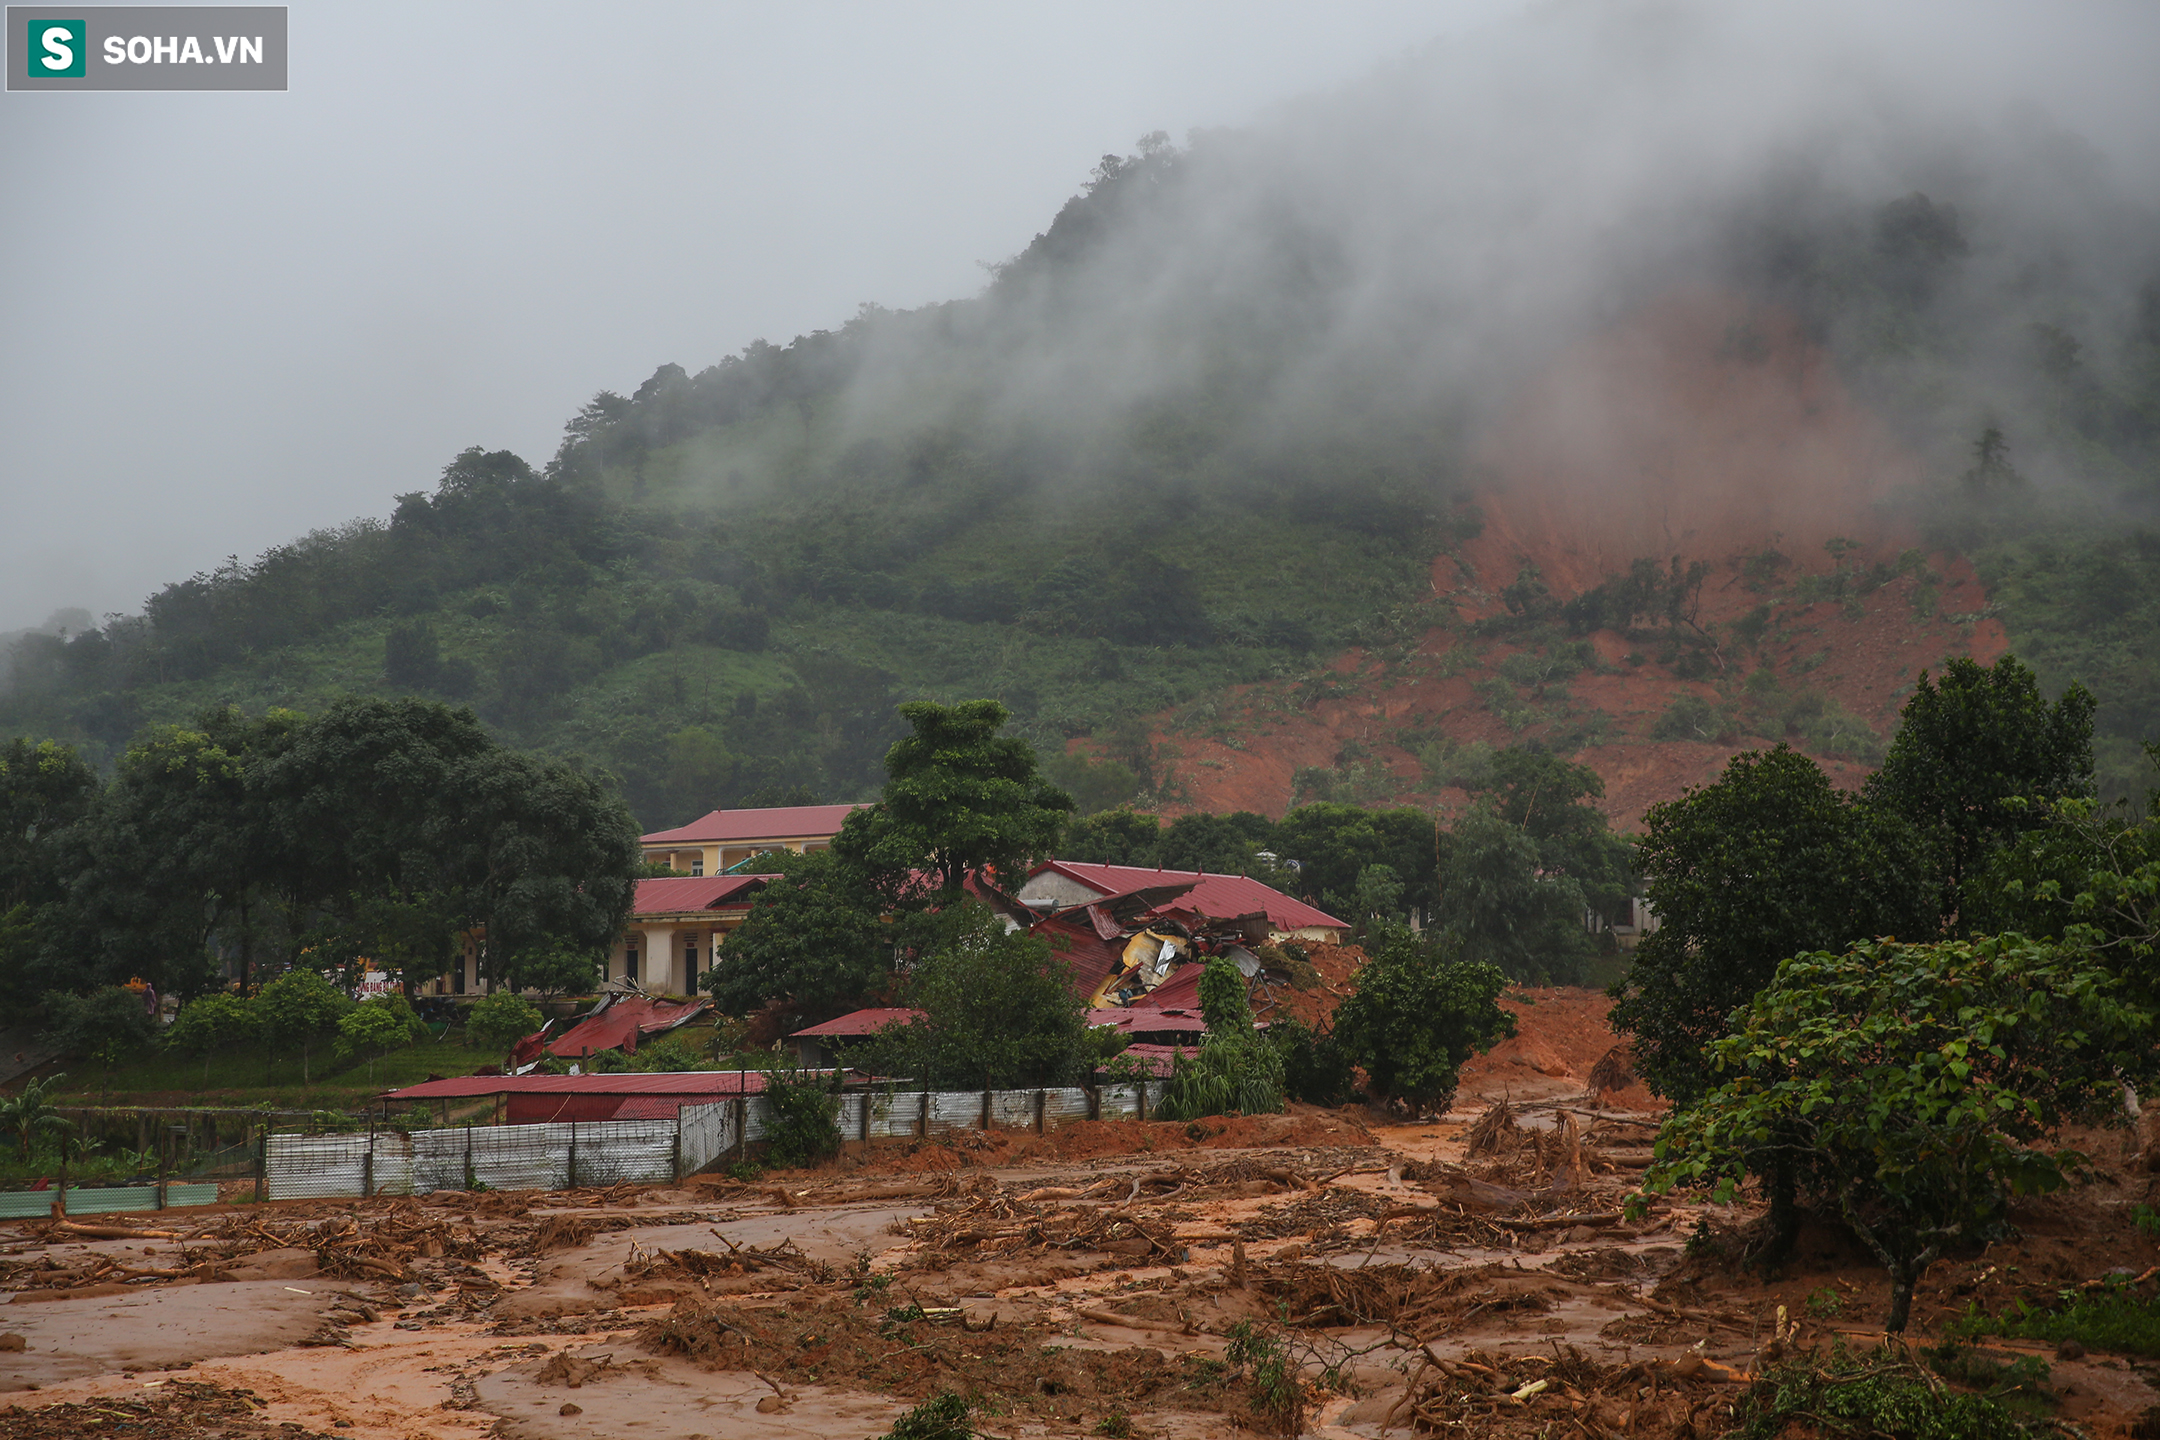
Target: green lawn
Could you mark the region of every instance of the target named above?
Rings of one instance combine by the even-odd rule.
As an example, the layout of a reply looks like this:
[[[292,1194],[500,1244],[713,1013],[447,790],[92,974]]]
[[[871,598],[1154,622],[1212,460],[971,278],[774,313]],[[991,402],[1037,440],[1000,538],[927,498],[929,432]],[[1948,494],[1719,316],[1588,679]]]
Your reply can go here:
[[[157,1054],[115,1069],[108,1083],[94,1065],[80,1058],[62,1065],[68,1079],[58,1103],[73,1105],[173,1106],[178,1105],[233,1106],[267,1105],[279,1109],[356,1110],[382,1090],[420,1082],[432,1074],[445,1077],[468,1075],[486,1064],[501,1064],[503,1054],[447,1040],[429,1040],[376,1061],[372,1080],[367,1063],[345,1064],[325,1052],[314,1060],[311,1080],[304,1083],[299,1058],[269,1060],[259,1051],[241,1051],[211,1058],[206,1073],[202,1059]]]

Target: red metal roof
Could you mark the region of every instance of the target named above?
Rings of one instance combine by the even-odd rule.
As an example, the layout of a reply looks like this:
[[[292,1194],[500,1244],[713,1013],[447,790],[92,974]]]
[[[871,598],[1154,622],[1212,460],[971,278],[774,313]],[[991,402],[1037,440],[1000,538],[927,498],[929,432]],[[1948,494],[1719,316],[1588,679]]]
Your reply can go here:
[[[1147,1033],[1174,1032],[1200,1034],[1205,1031],[1205,1021],[1197,1010],[1166,1010],[1137,1005],[1130,1007],[1110,1007],[1091,1009],[1085,1016],[1090,1027],[1113,1027],[1122,1033]]]
[[[574,1059],[587,1054],[620,1048],[632,1042],[634,1037],[657,1035],[682,1026],[710,1008],[710,1000],[669,1001],[646,996],[629,996],[614,1001],[545,1043],[547,1052],[558,1057]]]
[[[754,893],[775,877],[770,875],[729,875],[709,877],[664,877],[639,880],[636,885],[633,915],[644,915],[688,912],[716,908],[730,904],[746,904]]]
[[[1276,930],[1291,931],[1307,928],[1345,928],[1347,923],[1249,877],[1067,861],[1048,861],[1030,873],[1054,870],[1108,897],[1125,894],[1148,887],[1190,881],[1193,887],[1174,908],[1196,911],[1220,919],[1264,912]]]
[[[1133,1008],[1189,1010],[1198,1014],[1200,981],[1205,972],[1205,964],[1196,962],[1187,962],[1173,969],[1156,988],[1134,998]]]
[[[1074,990],[1083,1000],[1091,996],[1107,979],[1125,969],[1123,939],[1103,939],[1081,911],[1043,921],[1030,932],[1049,941],[1053,955],[1069,967]]]
[[[1152,1077],[1165,1079],[1172,1075],[1175,1057],[1181,1055],[1189,1059],[1197,1055],[1198,1047],[1187,1046],[1134,1043],[1119,1052],[1118,1058],[1129,1057],[1140,1065]]]
[[[923,1016],[925,1012],[911,1007],[863,1008],[815,1026],[793,1032],[786,1038],[795,1039],[810,1037],[855,1037],[872,1035],[890,1025],[908,1023]]]
[[[848,814],[863,806],[855,804],[830,805],[716,810],[687,825],[642,836],[642,844],[651,845],[674,843],[739,843],[836,835]]]

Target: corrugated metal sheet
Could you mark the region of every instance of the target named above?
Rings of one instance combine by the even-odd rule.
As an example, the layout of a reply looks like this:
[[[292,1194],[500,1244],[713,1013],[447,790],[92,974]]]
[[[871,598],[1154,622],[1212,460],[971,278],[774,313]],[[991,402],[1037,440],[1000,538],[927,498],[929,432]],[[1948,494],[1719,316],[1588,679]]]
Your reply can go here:
[[[718,809],[686,825],[641,836],[641,844],[650,845],[712,841],[735,843],[836,835],[848,815],[862,804],[837,804],[787,807],[756,807],[732,810]]]
[[[992,1092],[990,1111],[991,1121],[994,1126],[1013,1128],[1020,1127],[1033,1128],[1036,1118],[1035,1111],[1038,1092],[1033,1090]]]
[[[1087,1119],[1089,1106],[1088,1091],[1082,1088],[1053,1088],[1047,1091],[1044,1104],[1045,1124],[1053,1128],[1060,1124]]]
[[[116,1187],[67,1187],[67,1213],[71,1216],[156,1210],[156,1189],[154,1185]],[[21,1190],[0,1192],[0,1218],[47,1217],[59,1191],[55,1188],[39,1191]],[[217,1185],[173,1182],[167,1185],[166,1208],[211,1204],[217,1201]]]
[[[683,1169],[686,1174],[702,1171],[719,1161],[734,1149],[736,1142],[736,1105],[732,1100],[715,1103],[682,1107],[678,1116],[682,1135]]]

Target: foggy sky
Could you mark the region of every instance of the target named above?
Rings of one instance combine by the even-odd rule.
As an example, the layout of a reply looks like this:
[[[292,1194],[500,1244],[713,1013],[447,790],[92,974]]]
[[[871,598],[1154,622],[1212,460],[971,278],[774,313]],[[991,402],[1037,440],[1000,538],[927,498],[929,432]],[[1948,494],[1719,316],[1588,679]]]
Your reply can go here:
[[[1023,248],[1106,151],[1129,149],[1145,132],[1239,122],[1300,89],[1337,83],[1414,44],[1509,7],[1506,3],[956,4],[329,5],[293,3],[289,94],[0,94],[0,265],[11,280],[0,344],[0,630],[41,622],[58,606],[132,612],[159,585],[358,515],[388,515],[394,492],[429,489],[451,455],[475,442],[545,460],[574,409],[603,387],[627,392],[664,361],[699,369],[753,341],[839,325],[864,301],[904,307],[979,291],[984,270]]]
[[[2152,194],[2160,156],[2150,64],[2160,47],[2160,6],[2141,4],[1759,6],[1703,43],[1690,6],[1480,1],[1453,5],[643,6],[620,12],[535,7],[293,5],[289,95],[7,95],[0,98],[0,256],[10,280],[0,354],[0,630],[38,622],[58,606],[131,611],[158,585],[357,515],[388,513],[394,492],[428,488],[450,455],[474,442],[545,460],[569,414],[598,388],[628,391],[663,361],[698,370],[750,341],[840,325],[865,300],[896,308],[969,294],[1042,228],[1105,151],[1128,151],[1142,133],[1253,123],[1297,133],[1302,95],[1339,90],[1417,46],[1437,43],[1450,63],[1397,72],[1374,93],[1422,109],[1430,76],[1448,77],[1430,104],[1475,155],[1521,157],[1491,174],[1421,183],[1416,156],[1339,177],[1346,198],[1379,188],[1475,206],[1480,181],[1503,194],[1526,167],[1569,178],[1565,193],[1538,194],[1539,233],[1591,240],[1655,213],[1659,183],[1681,186],[1706,163],[1744,174],[1764,144],[1805,133],[1810,109],[1951,102],[1977,115],[2035,114],[2075,136],[2129,193]],[[1504,271],[1522,233],[1491,228],[1476,240]],[[1416,226],[1372,238],[1393,257],[1417,254]]]

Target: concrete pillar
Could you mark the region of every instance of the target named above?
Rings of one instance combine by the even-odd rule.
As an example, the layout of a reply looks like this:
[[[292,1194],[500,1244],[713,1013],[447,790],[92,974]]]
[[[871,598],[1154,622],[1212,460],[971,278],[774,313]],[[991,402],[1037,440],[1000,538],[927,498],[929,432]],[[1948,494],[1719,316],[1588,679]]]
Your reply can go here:
[[[671,925],[649,925],[644,928],[641,960],[640,983],[649,990],[666,990],[674,988],[672,977],[679,965],[679,957],[674,953],[678,944],[675,927]]]

